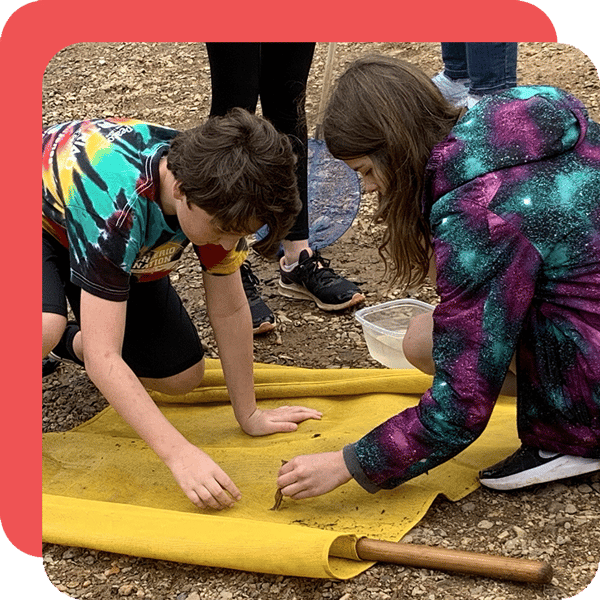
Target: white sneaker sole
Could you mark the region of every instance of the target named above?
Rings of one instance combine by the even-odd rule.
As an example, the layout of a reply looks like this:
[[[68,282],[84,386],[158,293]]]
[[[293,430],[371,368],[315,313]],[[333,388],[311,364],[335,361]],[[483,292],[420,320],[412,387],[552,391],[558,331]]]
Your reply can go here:
[[[324,303],[305,288],[296,284],[285,284],[280,280],[278,284],[280,294],[286,297],[295,299],[310,300],[316,303],[319,308],[325,311],[335,311],[342,310],[360,303],[364,301],[365,297],[360,293],[354,294],[352,298],[344,303],[340,304],[328,304]]]
[[[480,483],[486,487],[497,490],[504,491],[522,488],[537,484],[544,483],[589,473],[600,470],[600,459],[585,458],[576,456],[564,455],[558,457],[554,460],[540,466],[524,472],[514,474],[503,478],[498,478],[488,479],[480,478]]]
[[[271,331],[275,329],[276,327],[276,323],[264,322],[257,327],[258,328],[253,329],[253,335],[258,335],[266,333]]]

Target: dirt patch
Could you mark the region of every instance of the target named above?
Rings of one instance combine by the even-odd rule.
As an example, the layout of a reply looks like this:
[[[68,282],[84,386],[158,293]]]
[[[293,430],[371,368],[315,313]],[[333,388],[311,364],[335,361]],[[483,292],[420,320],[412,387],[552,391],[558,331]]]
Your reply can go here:
[[[480,489],[458,503],[438,499],[424,519],[409,535],[410,541],[494,554],[546,560],[556,569],[552,585],[536,587],[379,564],[350,582],[314,581],[184,565],[48,544],[43,545],[44,560],[49,579],[62,591],[76,598],[108,599],[117,596],[177,600],[255,598],[284,600],[322,598],[342,599],[367,598],[389,599],[415,597],[431,600],[512,600],[563,599],[582,591],[594,577],[600,558],[600,529],[599,514],[600,478],[598,474],[503,495]],[[204,44],[84,43],[65,48],[51,60],[44,76],[43,125],[75,119],[112,116],[133,117],[179,128],[194,126],[208,114],[210,95],[209,68]],[[383,368],[370,357],[352,311],[326,314],[309,302],[286,300],[276,292],[277,265],[252,256],[255,271],[263,281],[262,294],[279,319],[277,330],[255,340],[255,361],[315,368]],[[591,61],[576,48],[559,44],[544,43],[519,45],[519,84],[550,84],[568,90],[585,102],[594,120],[600,120],[598,75]],[[375,198],[364,196],[358,216],[349,232],[322,253],[337,271],[360,283],[369,305],[406,295],[403,290],[388,289],[383,281],[384,268],[376,250],[381,233],[371,222]],[[66,364],[43,382],[43,431],[65,431],[90,418],[107,405],[82,370]],[[334,77],[355,57],[368,53],[386,53],[418,64],[431,76],[443,67],[438,43],[346,43],[337,45]],[[203,338],[210,356],[216,357],[216,347],[207,324],[200,276],[195,258],[188,252],[172,278]],[[307,92],[307,114],[311,133],[316,125],[327,46],[318,43]],[[435,290],[426,284],[411,296],[435,303]]]

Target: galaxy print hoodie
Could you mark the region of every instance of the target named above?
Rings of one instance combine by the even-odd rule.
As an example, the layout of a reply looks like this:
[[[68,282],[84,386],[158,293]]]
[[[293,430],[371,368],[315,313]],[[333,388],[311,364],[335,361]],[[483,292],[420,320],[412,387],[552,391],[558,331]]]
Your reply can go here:
[[[552,87],[522,86],[485,98],[463,116],[447,138],[433,149],[428,164],[423,209],[431,225],[437,271],[437,289],[441,300],[434,312],[434,357],[436,372],[431,386],[417,405],[393,417],[344,450],[345,461],[354,478],[369,492],[392,488],[447,461],[475,441],[487,425],[513,355],[517,354],[518,373],[517,424],[521,442],[544,450],[600,458],[600,125],[590,120],[582,103],[568,93]]]

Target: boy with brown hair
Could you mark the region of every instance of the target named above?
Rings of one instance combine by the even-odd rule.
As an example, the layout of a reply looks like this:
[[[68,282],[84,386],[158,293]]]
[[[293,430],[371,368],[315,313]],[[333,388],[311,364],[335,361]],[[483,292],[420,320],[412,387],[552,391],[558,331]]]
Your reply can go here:
[[[300,208],[294,170],[295,159],[288,139],[266,121],[240,109],[222,117],[213,117],[194,129],[182,132],[134,120],[103,119],[65,123],[47,129],[42,136],[43,312],[43,358],[51,352],[84,365],[92,381],[120,415],[163,460],[186,495],[198,507],[219,509],[231,506],[242,496],[233,482],[208,455],[185,439],[164,417],[145,389],[176,395],[186,393],[200,384],[204,371],[203,351],[198,334],[168,276],[190,241],[202,266],[207,311],[215,336],[234,413],[243,431],[253,436],[292,431],[305,419],[321,417],[317,411],[302,407],[282,407],[272,410],[258,410],[253,387],[253,340],[250,313],[238,271],[248,252],[245,237],[267,224],[270,234],[254,247],[267,257],[274,254]],[[67,300],[77,321],[67,322]]]

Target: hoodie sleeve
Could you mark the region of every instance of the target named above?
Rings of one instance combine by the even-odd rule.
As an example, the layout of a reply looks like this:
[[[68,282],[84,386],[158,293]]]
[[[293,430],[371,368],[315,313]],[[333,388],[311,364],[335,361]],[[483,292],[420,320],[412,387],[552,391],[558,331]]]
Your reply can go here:
[[[355,478],[368,492],[378,488],[392,488],[452,458],[476,440],[486,427],[516,348],[520,329],[533,297],[536,275],[541,263],[538,252],[513,223],[509,223],[489,210],[481,199],[482,195],[496,193],[495,177],[491,175],[457,189],[453,200],[436,205],[432,220],[435,237],[435,254],[438,271],[438,290],[441,300],[434,312],[434,358],[436,370],[432,386],[423,396],[418,404],[389,419],[344,451]],[[364,478],[374,485],[364,485]]]

